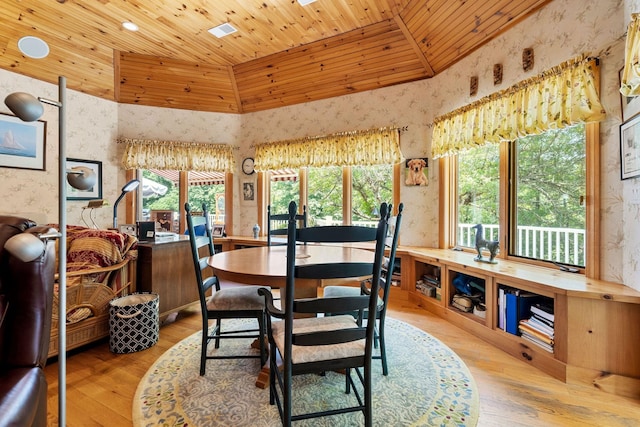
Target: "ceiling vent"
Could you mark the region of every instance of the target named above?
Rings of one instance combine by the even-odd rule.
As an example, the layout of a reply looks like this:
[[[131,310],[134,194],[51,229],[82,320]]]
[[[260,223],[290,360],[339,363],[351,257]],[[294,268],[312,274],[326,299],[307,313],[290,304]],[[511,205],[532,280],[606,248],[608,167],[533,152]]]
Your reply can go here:
[[[235,32],[237,32],[237,29],[230,24],[229,23],[225,23],[210,29],[207,31],[219,38],[226,36]]]

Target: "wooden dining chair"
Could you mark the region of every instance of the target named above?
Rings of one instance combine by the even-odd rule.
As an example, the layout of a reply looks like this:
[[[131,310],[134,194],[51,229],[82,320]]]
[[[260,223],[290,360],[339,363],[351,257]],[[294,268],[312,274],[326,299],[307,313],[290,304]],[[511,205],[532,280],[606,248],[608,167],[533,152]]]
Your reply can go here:
[[[379,345],[380,351],[380,355],[374,355],[373,359],[381,359],[383,375],[388,375],[388,370],[386,354],[385,335],[385,327],[386,311],[394,269],[395,269],[396,253],[402,219],[403,203],[399,203],[397,215],[389,219],[389,227],[390,235],[385,238],[385,245],[389,251],[388,260],[383,267],[383,275],[381,280],[376,314],[375,345]],[[330,297],[351,296],[361,294],[369,294],[371,290],[371,283],[369,280],[361,281],[360,287],[337,285],[324,287],[324,297]],[[354,312],[348,313],[362,321],[363,316],[369,320],[368,311],[362,313]],[[337,314],[348,314],[346,313],[334,313]]]
[[[376,228],[353,226],[339,226],[296,228],[296,203],[291,201],[289,208],[287,243],[285,298],[280,309],[274,306],[272,293],[268,290],[260,290],[266,301],[267,321],[270,350],[270,404],[277,404],[283,426],[289,427],[293,421],[359,411],[364,414],[364,426],[371,426],[373,421],[371,361],[374,336],[374,323],[369,321],[365,327],[361,325],[350,315],[336,316],[298,317],[294,318],[294,314],[310,314],[317,315],[333,311],[367,310],[374,311],[377,304],[377,289],[380,281],[384,252],[384,239],[387,233],[388,209],[384,202],[380,208],[381,217]],[[297,375],[329,372],[333,370],[345,370],[345,391],[348,395],[353,388],[355,398],[353,404],[309,413],[292,413],[292,378]],[[296,255],[300,242],[337,243],[375,240],[376,244],[370,262],[303,263],[296,266]],[[294,299],[296,283],[299,279],[339,279],[372,276],[371,295],[359,295],[347,297]],[[282,368],[278,367],[278,360],[282,361]],[[327,250],[336,250],[333,246]]]
[[[271,214],[271,205],[267,205],[267,245],[272,246],[271,236],[286,236],[288,231],[287,226],[289,215],[288,213],[278,214]],[[307,227],[308,221],[307,210],[306,205],[303,205],[303,210],[302,214],[296,214],[295,219],[298,223],[298,227],[305,228]]]
[[[200,368],[200,376],[205,374],[207,359],[259,358],[262,366],[266,361],[267,353],[264,343],[264,338],[266,331],[264,300],[257,292],[261,289],[269,289],[258,285],[232,287],[221,289],[219,280],[206,261],[215,254],[211,226],[206,205],[203,204],[203,216],[192,215],[189,203],[185,203],[186,216],[196,280],[198,288],[202,317],[202,338]],[[240,339],[242,338],[257,338],[259,343],[259,354],[221,355],[209,354],[208,345],[213,339],[216,349],[220,348],[220,339]],[[252,318],[257,320],[259,328],[228,331],[222,330],[222,319],[238,319],[240,318]],[[197,226],[205,225],[205,236],[198,236],[195,231]],[[209,321],[216,321],[211,331]]]

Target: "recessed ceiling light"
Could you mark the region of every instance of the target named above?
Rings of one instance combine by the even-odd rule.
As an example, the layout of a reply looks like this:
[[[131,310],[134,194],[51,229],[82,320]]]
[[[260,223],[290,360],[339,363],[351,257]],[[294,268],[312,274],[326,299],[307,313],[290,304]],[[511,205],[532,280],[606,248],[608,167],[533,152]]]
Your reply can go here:
[[[237,31],[237,29],[230,24],[229,23],[225,23],[210,29],[207,31],[219,38],[221,38]]]
[[[132,31],[138,31],[139,27],[135,23],[127,21],[128,22],[123,22],[122,25],[125,29]]]
[[[25,55],[32,58],[39,59],[45,58],[49,53],[49,47],[47,43],[41,39],[37,37],[31,36],[26,36],[21,38],[18,42],[18,46],[21,52]]]
[[[300,5],[305,6],[310,4],[316,1],[317,0],[297,0]]]

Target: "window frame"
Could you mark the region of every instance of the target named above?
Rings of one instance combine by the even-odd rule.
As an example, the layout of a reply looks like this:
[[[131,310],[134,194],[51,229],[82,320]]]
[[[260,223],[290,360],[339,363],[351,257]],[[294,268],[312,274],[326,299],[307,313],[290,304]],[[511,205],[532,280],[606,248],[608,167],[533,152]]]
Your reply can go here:
[[[586,186],[585,209],[586,221],[585,231],[586,235],[585,244],[585,267],[578,270],[587,277],[595,279],[600,279],[600,249],[598,242],[600,231],[599,209],[600,205],[600,175],[599,122],[585,123]],[[440,208],[439,217],[440,221],[439,242],[440,248],[449,249],[456,246],[456,240],[458,209],[458,187],[457,183],[458,169],[457,154],[439,158],[439,196]],[[510,178],[510,144],[502,141],[499,148],[500,157],[499,218],[501,249],[496,258],[512,260],[533,265],[549,267],[548,261],[531,259],[510,255],[506,245],[513,227],[510,218],[514,218],[512,198],[513,186],[509,186]],[[473,249],[462,248],[462,250],[472,253]]]
[[[270,198],[270,183],[271,179],[269,171],[258,173],[258,217],[261,230],[266,230],[267,213],[267,208]],[[352,175],[350,166],[342,166],[342,173],[343,217],[343,225],[352,225]],[[404,163],[397,163],[392,166],[392,196],[393,210],[392,214],[397,214],[397,208],[400,202],[401,167]],[[299,211],[301,212],[301,206],[308,205],[308,171],[307,167],[298,169],[299,191],[299,198],[300,202]]]
[[[188,181],[189,171],[179,171],[179,180],[178,184],[179,188],[179,207],[178,211],[179,215],[179,232],[183,234],[187,227],[186,216],[184,209],[185,202],[188,202],[188,190],[189,186]],[[142,209],[142,193],[138,190],[137,197],[130,197],[126,202],[126,219],[127,223],[134,224],[138,219]],[[229,172],[225,172],[225,201],[233,200],[233,174]],[[225,230],[233,230],[233,203],[225,203]],[[132,179],[137,179],[142,180],[142,169],[137,170],[126,170],[126,176],[127,182]]]

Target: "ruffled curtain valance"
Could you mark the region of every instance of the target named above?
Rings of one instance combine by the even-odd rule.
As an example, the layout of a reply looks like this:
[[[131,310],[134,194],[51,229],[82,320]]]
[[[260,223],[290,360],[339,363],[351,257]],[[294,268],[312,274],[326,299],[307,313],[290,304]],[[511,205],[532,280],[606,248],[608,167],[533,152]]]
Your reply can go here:
[[[360,131],[346,132],[323,136],[310,137],[260,144],[256,146],[255,159],[255,169],[261,171],[274,170],[287,168],[294,169],[302,167],[343,166],[391,164],[402,162],[399,140],[399,130],[395,128],[382,128]]]
[[[229,145],[185,142],[149,140],[122,138],[117,141],[126,145],[122,160],[123,165],[125,169],[156,169],[165,170],[234,172],[235,164],[233,153],[233,147]]]
[[[629,97],[640,95],[640,14],[634,13],[628,26],[626,39],[625,52],[625,62],[621,82],[620,92],[624,95]]]
[[[435,119],[432,140],[432,157],[436,158],[458,153],[474,147],[541,133],[550,129],[556,129],[575,124],[602,120],[605,116],[605,111],[600,102],[596,83],[597,59],[582,56],[565,62],[535,77],[520,82],[509,88],[483,98],[475,102]]]

